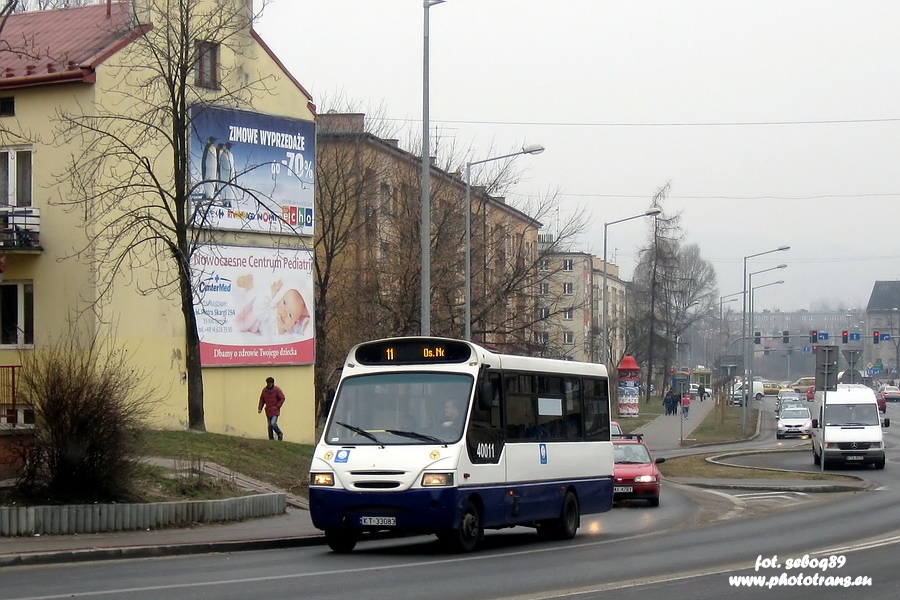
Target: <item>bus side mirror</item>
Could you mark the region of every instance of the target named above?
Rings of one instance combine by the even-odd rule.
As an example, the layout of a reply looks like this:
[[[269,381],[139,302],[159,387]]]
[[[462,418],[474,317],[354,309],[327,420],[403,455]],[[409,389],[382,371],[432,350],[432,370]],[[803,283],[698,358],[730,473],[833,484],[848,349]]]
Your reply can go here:
[[[482,380],[478,388],[478,392],[477,405],[479,410],[484,411],[490,411],[492,407],[494,388],[490,381]]]
[[[818,419],[815,419],[815,418],[811,420],[811,424],[812,428],[818,428]]]

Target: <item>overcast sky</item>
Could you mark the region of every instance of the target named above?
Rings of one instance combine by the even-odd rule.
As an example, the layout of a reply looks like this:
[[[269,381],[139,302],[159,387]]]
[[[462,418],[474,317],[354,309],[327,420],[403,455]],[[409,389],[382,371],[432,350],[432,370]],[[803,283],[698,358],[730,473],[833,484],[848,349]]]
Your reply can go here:
[[[716,267],[720,296],[742,291],[743,257],[790,244],[791,250],[748,260],[749,273],[786,263],[788,268],[754,275],[753,288],[782,278],[786,283],[755,291],[756,308],[786,310],[866,306],[874,281],[900,278],[900,1],[630,0],[449,0],[430,9],[430,132],[462,148],[473,148],[468,160],[479,160],[538,142],[547,148],[543,154],[515,159],[524,176],[507,197],[511,200],[558,189],[563,195],[560,219],[586,206],[593,222],[578,249],[603,256],[603,224],[644,212],[659,187],[672,185],[663,209],[680,214],[686,242],[700,245],[702,256]],[[380,106],[418,135],[422,125],[423,7],[421,0],[274,0],[256,28],[293,75],[318,99],[342,96],[371,111]],[[631,278],[638,247],[646,243],[646,223],[641,219],[609,226],[609,257],[621,266],[624,278]]]

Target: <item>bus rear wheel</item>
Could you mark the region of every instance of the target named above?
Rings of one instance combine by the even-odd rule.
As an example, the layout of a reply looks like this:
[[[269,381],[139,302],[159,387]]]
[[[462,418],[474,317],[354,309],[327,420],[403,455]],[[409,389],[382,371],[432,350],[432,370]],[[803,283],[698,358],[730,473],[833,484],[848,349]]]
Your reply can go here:
[[[331,550],[336,553],[350,553],[355,547],[359,538],[357,532],[345,529],[327,529],[325,532],[326,541]]]
[[[547,539],[570,540],[574,538],[580,525],[580,506],[577,498],[572,491],[568,491],[565,495],[560,514],[556,519],[551,520],[540,523],[538,527],[538,533],[540,537]]]
[[[465,506],[461,520],[458,528],[440,532],[438,536],[439,540],[447,546],[450,550],[463,553],[470,552],[474,550],[483,538],[484,533],[481,514],[477,507],[472,501],[468,501]]]

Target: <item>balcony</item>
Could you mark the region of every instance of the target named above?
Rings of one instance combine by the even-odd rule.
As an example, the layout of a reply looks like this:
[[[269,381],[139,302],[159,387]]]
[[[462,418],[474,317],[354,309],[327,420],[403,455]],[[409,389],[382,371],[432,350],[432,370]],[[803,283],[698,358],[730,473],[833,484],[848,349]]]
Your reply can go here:
[[[39,252],[43,249],[40,245],[40,209],[31,207],[19,207],[7,205],[0,205],[0,247],[5,252],[19,252],[28,253]]]

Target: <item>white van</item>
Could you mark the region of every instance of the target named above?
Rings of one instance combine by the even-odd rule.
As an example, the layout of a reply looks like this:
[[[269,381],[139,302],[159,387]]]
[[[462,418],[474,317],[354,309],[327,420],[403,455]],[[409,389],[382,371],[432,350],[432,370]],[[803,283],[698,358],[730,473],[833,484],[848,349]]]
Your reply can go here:
[[[874,390],[860,384],[839,384],[835,391],[816,391],[811,436],[814,465],[819,465],[824,458],[824,467],[835,464],[872,464],[878,469],[884,469],[885,457],[882,427],[890,427],[890,418],[881,421]]]
[[[755,380],[751,382],[750,391],[751,389],[750,397],[758,401],[762,400],[765,395],[764,386],[763,382]],[[743,401],[743,382],[739,379],[734,385],[732,391],[732,404],[741,405]]]

